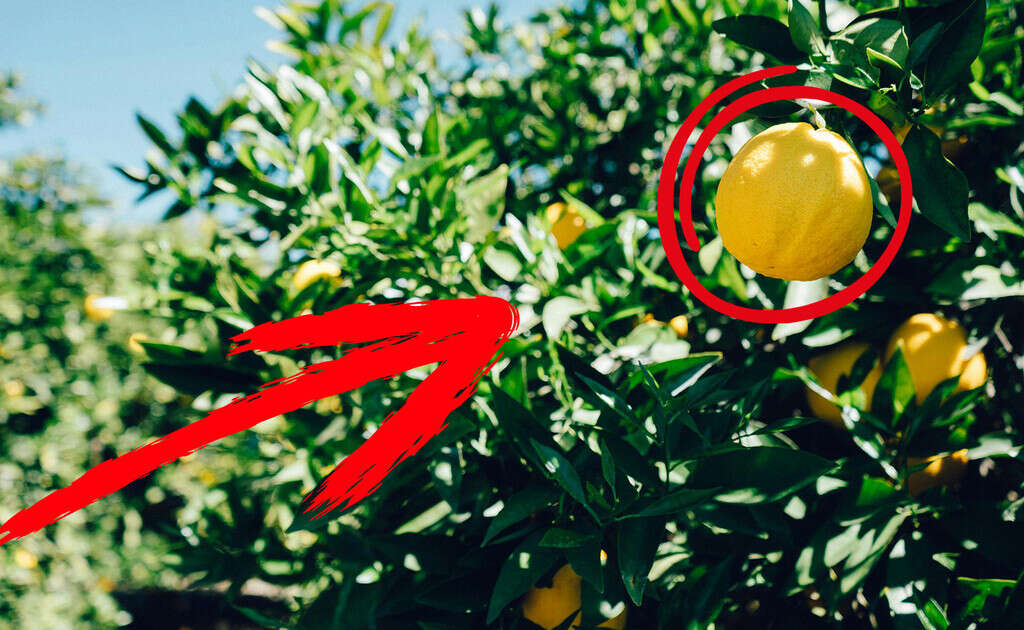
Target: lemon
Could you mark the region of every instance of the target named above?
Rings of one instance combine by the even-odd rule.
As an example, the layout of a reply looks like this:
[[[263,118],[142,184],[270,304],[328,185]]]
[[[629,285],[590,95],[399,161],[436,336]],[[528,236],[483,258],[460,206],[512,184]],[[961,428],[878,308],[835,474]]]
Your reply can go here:
[[[200,482],[209,487],[214,485],[217,481],[217,476],[210,468],[203,468],[198,471],[197,477]]]
[[[26,569],[35,569],[38,565],[38,559],[33,553],[24,549],[19,549],[15,551],[14,558],[16,564],[20,567]]]
[[[292,284],[296,291],[301,291],[314,282],[322,278],[338,278],[341,274],[341,270],[339,266],[333,262],[316,260],[305,261],[298,269],[292,279]]]
[[[900,188],[897,170],[891,166],[884,166],[878,173],[875,178],[876,182],[881,190],[887,198],[890,204],[895,203],[898,199]]]
[[[130,335],[127,344],[128,349],[132,352],[139,355],[145,355],[145,348],[140,344],[143,342],[147,342],[151,340],[145,333],[139,332],[135,332]]]
[[[97,580],[97,585],[101,591],[108,593],[112,592],[116,587],[115,582],[108,577],[104,576],[100,576]]]
[[[984,384],[987,372],[987,364],[984,356],[980,351],[965,361],[963,354],[968,345],[966,331],[956,322],[931,313],[920,313],[912,316],[897,328],[887,344],[886,361],[900,348],[906,361],[913,382],[918,403],[923,402],[936,386],[944,380],[960,375],[957,392],[973,389]]]
[[[587,229],[583,217],[579,215],[575,208],[561,202],[557,202],[548,206],[546,210],[546,218],[551,227],[551,232],[555,238],[559,248],[564,250],[578,239]]]
[[[565,565],[556,572],[552,579],[552,587],[532,587],[524,598],[522,605],[523,616],[530,621],[548,630],[558,627],[575,611],[581,608],[581,578],[569,565]],[[625,628],[627,611],[623,610],[620,614],[599,624],[598,627],[621,630]],[[582,616],[577,614],[569,628],[579,628]],[[606,554],[602,550],[602,560],[606,559]]]
[[[104,305],[104,296],[89,295],[85,299],[83,309],[86,316],[91,320],[95,322],[101,322],[111,318],[115,314],[115,310]]]
[[[809,281],[828,276],[852,261],[866,240],[871,226],[873,204],[869,180],[857,155],[842,137],[829,130],[817,129],[806,123],[786,123],[773,126],[751,138],[736,154],[723,175],[716,194],[716,222],[725,248],[738,260],[758,273],[783,280]]]
[[[6,395],[10,398],[18,398],[24,395],[26,388],[23,382],[20,380],[15,379],[5,383],[3,388]]]
[[[686,337],[688,333],[688,318],[684,315],[679,315],[672,318],[669,322],[670,328],[676,333],[677,337],[681,339]]]
[[[858,342],[847,342],[830,351],[812,358],[809,362],[810,371],[814,374],[819,384],[835,396],[840,376],[848,376],[858,359],[870,348],[869,344]],[[815,416],[839,428],[845,428],[841,415],[840,407],[814,392],[809,388],[805,388],[809,407]],[[882,367],[876,362],[859,387],[865,398],[865,407],[869,409],[875,387],[882,374]]]
[[[967,449],[962,449],[951,454],[943,456],[934,456],[926,459],[911,457],[907,459],[908,466],[913,468],[923,464],[927,464],[924,468],[909,475],[907,482],[907,490],[913,497],[929,489],[940,485],[949,487],[955,484],[964,476],[969,460]]]

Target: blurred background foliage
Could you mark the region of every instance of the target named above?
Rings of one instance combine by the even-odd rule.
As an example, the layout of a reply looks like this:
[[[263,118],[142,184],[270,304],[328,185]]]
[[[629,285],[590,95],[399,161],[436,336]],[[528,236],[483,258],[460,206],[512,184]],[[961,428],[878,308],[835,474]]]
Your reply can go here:
[[[254,325],[353,304],[499,294],[518,306],[523,324],[472,401],[450,417],[450,426],[353,510],[322,521],[295,519],[300,499],[402,403],[430,366],[304,408],[217,443],[1,551],[11,620],[48,599],[54,625],[139,623],[153,587],[214,594],[250,625],[289,628],[531,628],[520,602],[568,563],[579,577],[579,600],[562,612],[565,629],[579,610],[585,628],[626,609],[626,627],[1006,628],[1021,625],[1020,491],[1021,327],[1022,150],[1021,1],[798,3],[770,1],[586,0],[544,11],[523,23],[503,24],[496,8],[467,11],[461,32],[462,63],[442,70],[426,32],[387,37],[392,5],[288,2],[261,15],[282,33],[272,47],[288,60],[274,69],[251,63],[244,81],[223,103],[187,102],[173,131],[138,118],[153,147],[141,165],[128,158],[119,169],[147,195],[171,193],[163,225],[136,233],[96,234],[78,220],[78,209],[98,202],[62,162],[29,155],[0,163],[5,220],[3,310],[4,517],[94,464],[162,435],[243,393],[339,353],[322,348],[226,358],[231,336]],[[906,242],[885,277],[856,303],[815,321],[767,327],[725,318],[692,299],[667,264],[656,227],[655,188],[665,148],[682,119],[715,88],[741,73],[782,63],[800,64],[800,71],[775,81],[828,87],[868,106],[898,133],[914,174],[915,212]],[[714,140],[698,174],[693,212],[704,248],[689,260],[706,286],[727,299],[762,309],[807,303],[853,282],[883,250],[891,235],[898,188],[889,157],[868,128],[834,107],[818,107],[831,128],[849,138],[874,180],[877,216],[863,255],[830,279],[789,285],[755,275],[735,262],[715,236],[711,199],[728,159],[750,136],[773,123],[812,117],[804,103],[777,103],[755,109]],[[956,378],[915,396],[910,355],[885,361],[872,401],[857,391],[892,332],[912,314],[935,311],[962,324],[969,349],[984,353],[989,369],[983,386],[955,393]],[[876,348],[835,383],[846,431],[812,418],[804,392],[824,378],[807,369],[810,359],[851,339]],[[966,451],[964,469],[912,494],[905,490],[921,459]],[[16,100],[7,79],[0,121],[14,121],[31,103]]]

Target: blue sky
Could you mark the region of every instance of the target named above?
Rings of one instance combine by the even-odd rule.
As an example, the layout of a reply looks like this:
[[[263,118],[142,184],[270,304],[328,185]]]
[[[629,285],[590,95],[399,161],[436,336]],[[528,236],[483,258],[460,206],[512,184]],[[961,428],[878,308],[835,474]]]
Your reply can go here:
[[[110,169],[110,164],[141,165],[148,143],[135,122],[134,115],[139,111],[162,127],[172,129],[173,115],[192,94],[213,106],[241,79],[249,56],[271,66],[280,60],[264,46],[277,33],[253,13],[255,6],[277,7],[276,0],[190,0],[129,2],[110,0],[47,0],[41,3],[1,0],[0,5],[0,70],[14,70],[23,76],[23,93],[46,103],[46,112],[28,128],[0,132],[0,157],[31,149],[61,153],[84,168],[115,207],[99,219],[133,222],[156,220],[169,202],[160,198],[135,206],[133,200],[140,190]],[[397,0],[391,33],[399,32],[417,18],[422,18],[425,29],[441,37],[462,27],[461,10],[485,4],[485,0]],[[553,4],[555,0],[497,0],[506,22],[529,15],[539,8]]]

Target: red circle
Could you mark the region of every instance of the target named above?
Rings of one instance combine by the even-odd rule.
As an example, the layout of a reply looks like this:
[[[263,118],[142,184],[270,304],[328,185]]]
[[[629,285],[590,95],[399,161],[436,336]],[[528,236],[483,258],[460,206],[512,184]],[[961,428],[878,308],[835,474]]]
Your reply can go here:
[[[666,154],[659,181],[657,208],[659,232],[669,262],[678,277],[697,299],[719,312],[737,319],[758,323],[783,323],[803,321],[833,312],[865,293],[883,274],[893,260],[908,231],[912,205],[912,183],[907,159],[893,132],[871,111],[853,100],[825,89],[808,86],[789,86],[769,88],[745,95],[722,109],[710,122],[700,135],[686,162],[680,187],[679,213],[686,242],[693,251],[699,251],[700,245],[691,217],[691,194],[697,168],[714,135],[739,114],[764,103],[799,98],[822,100],[838,106],[854,114],[877,134],[889,152],[896,166],[901,193],[897,224],[889,244],[880,257],[865,274],[849,286],[833,295],[808,305],[781,309],[754,309],[733,304],[717,297],[702,285],[689,268],[683,255],[674,219],[673,194],[675,175],[682,152],[700,120],[713,106],[738,89],[760,80],[797,71],[796,66],[783,66],[753,72],[728,82],[703,100],[684,122],[675,136]],[[669,248],[668,240],[676,246]]]

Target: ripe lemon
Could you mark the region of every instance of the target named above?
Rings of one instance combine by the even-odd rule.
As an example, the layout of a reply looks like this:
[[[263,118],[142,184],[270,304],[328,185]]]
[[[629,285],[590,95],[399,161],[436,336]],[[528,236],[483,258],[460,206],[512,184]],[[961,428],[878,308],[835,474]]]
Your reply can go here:
[[[10,398],[18,398],[24,395],[26,387],[21,380],[15,379],[5,383],[3,388],[6,395]]]
[[[33,553],[24,549],[17,549],[14,555],[15,563],[20,567],[26,569],[35,569],[38,565],[38,559]]]
[[[940,382],[960,375],[957,392],[973,389],[982,386],[986,380],[987,364],[984,356],[980,351],[966,361],[961,355],[967,346],[967,332],[956,322],[931,313],[919,313],[911,317],[898,327],[889,340],[885,356],[887,361],[894,353],[897,347],[901,349],[914,384],[917,402],[921,403]]]
[[[684,315],[679,315],[672,318],[669,322],[670,328],[676,333],[677,337],[681,339],[686,337],[688,333],[688,318]]]
[[[907,490],[913,497],[938,485],[950,487],[959,481],[964,475],[969,461],[967,449],[962,449],[945,456],[934,456],[926,459],[911,457],[907,459],[908,466],[912,468],[924,464],[928,464],[924,468],[909,475],[907,482]]]
[[[579,215],[575,208],[561,202],[557,202],[548,206],[546,210],[546,217],[559,248],[564,250],[581,236],[587,229],[583,217]]]
[[[330,261],[308,260],[299,267],[292,279],[292,284],[296,291],[301,291],[314,282],[322,278],[338,278],[341,274],[341,270],[338,265]]]
[[[83,307],[85,315],[91,320],[95,322],[102,322],[114,316],[116,310],[104,305],[104,296],[88,295],[85,299]]]
[[[841,376],[850,374],[857,360],[870,348],[869,344],[858,342],[847,342],[830,351],[809,360],[809,367],[821,386],[833,394],[837,394],[836,390]],[[841,408],[814,392],[809,388],[805,388],[808,404],[814,416],[822,419],[839,428],[845,428],[841,415]],[[869,408],[875,387],[882,374],[882,367],[876,362],[859,387],[865,398],[865,407]]]
[[[565,565],[556,572],[552,579],[552,587],[532,587],[524,598],[522,605],[523,616],[530,621],[548,630],[558,627],[575,611],[581,608],[581,578],[569,565]],[[627,611],[623,610],[619,615],[601,623],[597,627],[621,630],[625,628]],[[582,615],[578,613],[569,627],[573,629],[580,627]],[[602,561],[607,557],[602,550]]]
[[[139,355],[145,355],[145,349],[140,343],[151,341],[151,340],[147,334],[140,332],[135,332],[130,335],[127,344],[128,349],[132,352]]]
[[[873,204],[869,180],[857,155],[842,137],[828,130],[814,128],[806,123],[786,123],[773,126],[751,138],[736,154],[723,175],[716,196],[716,222],[725,248],[743,264],[766,276],[787,280],[809,281],[828,276],[852,261],[866,240],[871,226]]]

